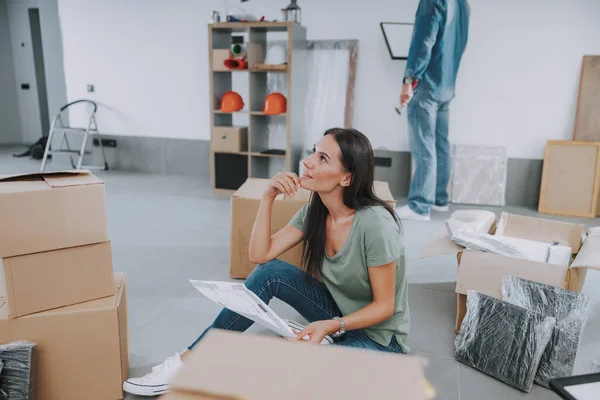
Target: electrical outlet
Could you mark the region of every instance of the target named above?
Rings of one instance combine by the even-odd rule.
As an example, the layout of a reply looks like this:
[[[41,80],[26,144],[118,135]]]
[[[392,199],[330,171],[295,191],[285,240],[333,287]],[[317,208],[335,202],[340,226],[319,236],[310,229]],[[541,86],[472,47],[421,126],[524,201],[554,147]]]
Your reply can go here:
[[[117,146],[117,141],[113,139],[102,139],[102,146],[108,148],[116,148]],[[93,144],[95,147],[99,147],[100,145],[99,139],[98,138],[94,138],[93,140]]]
[[[375,157],[375,166],[387,167],[391,167],[392,163],[392,159],[389,157]]]
[[[90,84],[88,84],[87,87],[87,91],[88,93],[92,93],[95,92],[95,88],[94,85]]]

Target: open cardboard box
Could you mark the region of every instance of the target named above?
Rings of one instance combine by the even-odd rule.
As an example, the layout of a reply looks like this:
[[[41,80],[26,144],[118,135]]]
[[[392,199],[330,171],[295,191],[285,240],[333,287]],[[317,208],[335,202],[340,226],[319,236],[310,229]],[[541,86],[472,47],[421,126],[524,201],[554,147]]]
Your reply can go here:
[[[457,299],[457,313],[455,331],[459,331],[466,312],[466,295],[468,290],[475,290],[501,300],[501,289],[502,281],[505,276],[514,276],[580,292],[584,283],[588,268],[600,269],[600,238],[589,236],[582,245],[583,225],[531,217],[527,217],[503,212],[497,222],[490,230],[490,234],[551,244],[556,241],[563,245],[571,247],[575,260],[569,265],[557,265],[468,250],[452,242],[447,232],[440,234],[424,247],[421,253],[421,258],[452,254],[457,254],[458,266],[458,274],[456,287]]]
[[[253,400],[338,399],[354,400],[396,398],[402,393],[401,398],[416,400],[424,400],[426,394],[422,360],[417,357],[333,346],[322,346],[293,342],[278,338],[227,331],[212,330],[195,348],[172,382],[173,392],[164,396],[164,400],[193,400],[242,399]]]
[[[232,219],[230,265],[230,274],[232,278],[246,278],[256,266],[249,261],[249,242],[254,223],[263,194],[269,183],[270,179],[249,178],[231,197],[231,213]],[[273,206],[271,222],[271,233],[275,233],[288,224],[299,209],[310,200],[310,191],[300,189],[297,195],[290,198],[278,195]],[[395,207],[395,201],[392,195],[387,182],[375,181],[374,188],[376,195],[383,200],[393,208]],[[278,258],[300,268],[301,262],[302,246],[299,244],[283,254]]]
[[[108,241],[105,207],[105,183],[88,171],[80,170],[0,176],[0,254],[3,258],[104,242]]]

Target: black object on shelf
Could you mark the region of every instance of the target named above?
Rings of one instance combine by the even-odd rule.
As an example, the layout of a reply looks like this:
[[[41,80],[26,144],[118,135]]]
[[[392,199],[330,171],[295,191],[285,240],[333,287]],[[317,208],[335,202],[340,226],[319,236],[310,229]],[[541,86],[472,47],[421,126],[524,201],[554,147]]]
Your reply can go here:
[[[261,154],[280,155],[285,155],[286,153],[286,151],[281,149],[268,149],[260,152]]]
[[[215,189],[237,190],[246,180],[248,176],[248,160],[247,155],[241,155],[222,153],[214,153],[215,183]]]

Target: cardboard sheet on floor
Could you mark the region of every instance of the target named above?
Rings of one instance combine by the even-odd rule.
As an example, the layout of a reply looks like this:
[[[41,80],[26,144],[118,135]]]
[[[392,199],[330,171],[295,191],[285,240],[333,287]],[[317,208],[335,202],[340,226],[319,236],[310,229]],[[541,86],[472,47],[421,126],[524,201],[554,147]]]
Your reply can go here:
[[[425,400],[423,367],[420,359],[411,355],[400,356],[393,354],[346,348],[338,346],[317,346],[291,342],[278,338],[216,330],[208,333],[193,351],[183,367],[174,378],[172,388],[177,392],[191,393],[218,398],[257,400],[281,400],[341,398],[351,400],[397,397],[400,389],[403,398],[414,400]],[[344,382],[338,385],[331,382]]]
[[[507,159],[505,147],[496,147],[453,145],[451,149],[451,175],[449,187],[450,202],[458,204],[505,206],[506,199]]]
[[[127,378],[129,365],[127,309],[125,274],[114,274],[115,295],[81,304],[65,307],[8,320],[4,309],[0,309],[0,343],[7,343],[17,340],[28,340],[36,343],[35,391],[37,399],[52,400],[79,399],[94,400],[114,400],[123,398],[122,383]]]
[[[600,142],[600,55],[588,55],[583,56],[580,82],[576,117],[575,121],[574,140],[579,141]]]
[[[538,209],[540,213],[580,217],[595,218],[597,214],[598,198],[600,187],[600,146],[596,143],[564,141],[547,141],[542,176]]]
[[[115,290],[113,277],[111,243],[102,243],[6,258],[0,258],[0,298],[5,300],[8,314],[12,318],[60,307],[71,305],[114,295]]]
[[[105,207],[105,193],[104,182],[99,179],[88,171],[61,171],[55,172],[0,176],[0,257],[9,257],[104,242],[108,241]]]

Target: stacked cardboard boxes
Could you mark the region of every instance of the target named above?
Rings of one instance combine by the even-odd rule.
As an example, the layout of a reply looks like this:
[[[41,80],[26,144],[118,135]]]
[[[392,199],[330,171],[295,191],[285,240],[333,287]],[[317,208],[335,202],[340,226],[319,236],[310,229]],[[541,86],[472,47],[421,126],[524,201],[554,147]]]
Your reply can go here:
[[[123,399],[121,386],[128,373],[128,335],[126,305],[126,284],[124,274],[113,274],[111,247],[107,232],[104,183],[88,171],[61,172],[0,177],[0,344],[18,340],[28,340],[36,343],[34,374],[36,398],[49,399]]]

